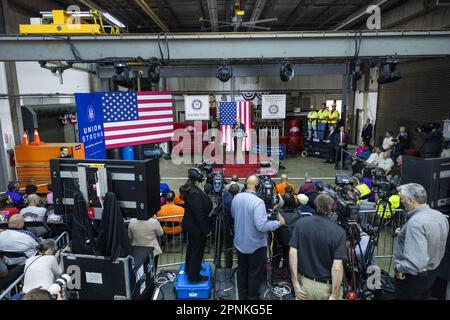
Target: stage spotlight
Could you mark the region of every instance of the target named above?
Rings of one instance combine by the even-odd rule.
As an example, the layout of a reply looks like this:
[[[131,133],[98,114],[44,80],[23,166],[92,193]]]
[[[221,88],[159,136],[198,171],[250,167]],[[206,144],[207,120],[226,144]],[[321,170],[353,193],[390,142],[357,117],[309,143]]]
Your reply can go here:
[[[382,64],[382,68],[380,70],[380,75],[378,79],[378,83],[381,84],[390,83],[398,80],[402,78],[399,70],[396,69],[397,65],[399,62],[399,58],[396,56],[388,56]]]
[[[160,70],[159,65],[151,65],[148,71],[148,77],[150,81],[150,82],[155,83],[159,83],[160,77]]]
[[[132,81],[130,80],[129,73],[129,68],[127,64],[125,63],[115,63],[114,65],[115,69],[115,73],[112,78],[112,80],[115,84],[128,88],[132,86]]]
[[[280,69],[280,79],[284,82],[286,82],[292,80],[295,74],[293,66],[287,61],[283,61],[282,67]]]
[[[216,76],[221,82],[226,82],[233,76],[232,67],[225,62],[222,62],[222,65],[218,67],[217,71]]]
[[[358,60],[354,63],[353,73],[352,71],[353,79],[356,80],[360,80],[362,77],[361,62],[362,61]]]

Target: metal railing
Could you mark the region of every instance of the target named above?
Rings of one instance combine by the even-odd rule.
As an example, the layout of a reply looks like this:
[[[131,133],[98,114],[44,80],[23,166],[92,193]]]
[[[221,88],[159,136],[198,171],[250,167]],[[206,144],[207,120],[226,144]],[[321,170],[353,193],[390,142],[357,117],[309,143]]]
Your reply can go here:
[[[23,273],[12,283],[2,292],[0,294],[0,301],[3,300],[9,300],[17,294],[22,292],[23,282],[25,274]],[[57,245],[59,249],[59,250],[63,249],[70,244],[70,239],[69,235],[67,231],[65,231],[55,239]]]
[[[158,261],[158,267],[161,268],[181,265],[185,260],[186,249],[187,241],[185,233],[182,232],[181,223],[184,215],[175,215],[171,216],[157,217],[164,231],[163,235],[159,237],[159,241],[162,252],[159,256]],[[213,255],[213,237],[208,237],[205,247],[204,258],[207,261],[212,261]]]

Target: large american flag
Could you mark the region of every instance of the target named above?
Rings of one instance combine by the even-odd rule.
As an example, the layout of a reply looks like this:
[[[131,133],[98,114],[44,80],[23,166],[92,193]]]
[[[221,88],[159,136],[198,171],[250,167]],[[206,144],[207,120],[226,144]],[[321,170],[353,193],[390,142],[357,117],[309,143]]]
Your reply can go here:
[[[102,97],[102,105],[104,128],[104,136],[106,148],[107,149],[151,143],[157,143],[171,140],[174,131],[173,124],[172,96],[170,92],[114,92],[112,93],[104,93]]]
[[[242,148],[243,151],[249,151],[251,148],[251,132],[250,132],[252,120],[251,106],[251,102],[243,101],[237,102],[220,102],[220,107],[219,111],[220,113],[221,137],[221,141],[227,144],[226,151],[234,151],[234,145],[232,135],[232,129],[238,115],[240,119],[240,122],[244,124],[247,135],[248,136],[243,139]]]

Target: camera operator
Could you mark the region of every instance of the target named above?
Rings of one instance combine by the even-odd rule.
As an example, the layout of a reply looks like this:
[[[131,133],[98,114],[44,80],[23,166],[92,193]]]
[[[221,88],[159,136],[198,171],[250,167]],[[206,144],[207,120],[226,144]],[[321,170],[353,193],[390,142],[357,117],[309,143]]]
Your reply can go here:
[[[193,168],[188,170],[188,182],[180,187],[180,193],[182,198],[185,202],[185,212],[182,224],[182,228],[187,234],[187,243],[185,265],[185,271],[188,276],[188,281],[192,283],[198,283],[208,280],[208,277],[201,276],[200,272],[206,240],[212,233],[212,226],[209,215],[213,207],[210,199],[198,186],[204,180],[204,176],[198,168]]]
[[[222,226],[221,234],[223,238],[221,249],[219,257],[219,261],[221,261],[222,252],[224,253],[225,259],[225,268],[232,268],[233,264],[233,237],[234,223],[233,218],[231,214],[231,205],[234,198],[240,191],[240,186],[237,184],[231,184],[228,189],[223,195],[224,216],[224,220]]]
[[[395,295],[396,299],[407,300],[425,300],[430,298],[432,286],[437,277],[436,269],[440,264],[445,253],[446,243],[449,231],[449,224],[446,217],[438,211],[431,209],[427,204],[427,192],[421,185],[414,183],[399,186],[401,201],[408,213],[407,223],[398,232],[398,239],[394,251],[395,273]]]
[[[295,222],[303,216],[301,211],[296,208],[296,203],[294,195],[287,193],[283,196],[283,206],[280,210],[280,214],[282,215],[285,220],[285,225],[278,228],[275,232],[275,238],[278,245],[271,264],[275,267],[279,267],[280,262],[283,257],[283,264],[282,269],[286,270],[288,275],[289,265],[289,244]],[[310,213],[305,212],[305,216],[310,216]]]
[[[394,141],[394,150],[393,155],[394,159],[398,158],[398,156],[403,155],[404,151],[408,146],[408,134],[406,130],[406,127],[402,126],[400,127],[399,128],[399,132],[397,136],[393,141]]]
[[[259,290],[265,265],[267,249],[267,233],[275,230],[285,223],[284,218],[278,213],[278,221],[268,221],[266,207],[264,201],[256,195],[259,179],[255,174],[246,179],[245,187],[246,191],[235,196],[232,202],[231,213],[234,219],[234,245],[238,252],[237,282],[238,282],[239,299],[244,300],[259,300]]]
[[[424,141],[420,149],[420,153],[423,158],[433,158],[440,157],[442,150],[442,146],[443,138],[442,134],[439,130],[441,125],[437,124],[429,123],[415,129],[419,135]]]
[[[346,235],[344,229],[339,226],[330,219],[334,200],[330,195],[321,192],[316,199],[316,206],[317,214],[313,216],[301,219],[295,224],[289,245],[290,249],[289,255],[291,278],[295,293],[296,299],[307,300],[335,300],[341,297],[341,286],[344,272],[343,267],[343,261],[347,260],[346,241]]]

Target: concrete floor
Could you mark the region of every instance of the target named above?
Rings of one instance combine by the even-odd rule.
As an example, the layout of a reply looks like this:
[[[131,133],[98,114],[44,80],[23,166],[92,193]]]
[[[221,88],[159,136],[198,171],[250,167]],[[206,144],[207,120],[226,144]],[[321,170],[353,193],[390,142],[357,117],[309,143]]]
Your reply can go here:
[[[332,184],[334,180],[335,174],[339,172],[335,170],[333,164],[325,164],[322,158],[309,157],[305,158],[299,157],[294,158],[288,158],[281,163],[287,168],[279,171],[278,176],[283,173],[287,173],[292,183],[296,185],[298,191],[298,185],[302,185],[305,174],[306,173],[315,180],[320,180]],[[173,190],[177,192],[179,188],[186,180],[188,169],[194,166],[191,164],[184,164],[176,165],[170,160],[166,160],[160,159],[160,174],[163,182],[166,182],[171,188]]]

